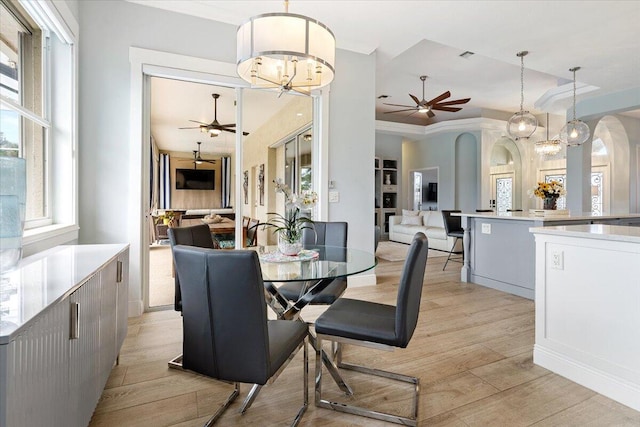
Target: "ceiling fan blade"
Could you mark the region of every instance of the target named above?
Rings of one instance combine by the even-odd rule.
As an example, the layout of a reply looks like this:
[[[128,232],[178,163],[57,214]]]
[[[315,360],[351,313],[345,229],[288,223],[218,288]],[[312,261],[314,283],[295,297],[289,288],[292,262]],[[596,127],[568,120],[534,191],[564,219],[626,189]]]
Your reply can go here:
[[[426,114],[427,114],[428,118],[433,118],[435,115],[431,109],[429,109]]]
[[[399,104],[383,103],[383,105],[395,106],[399,107],[412,108],[416,108],[415,106],[403,105]]]
[[[397,110],[385,112],[382,113],[384,114],[396,113],[400,112],[411,111],[417,112],[417,109],[415,108],[407,108],[409,109]]]
[[[462,108],[449,107],[437,105],[433,105],[431,108],[434,110],[444,111],[451,112],[456,112],[461,110]]]
[[[196,126],[198,127],[183,127],[177,129],[200,129],[200,126]]]
[[[420,105],[420,102],[417,97],[411,94],[408,95],[414,100],[414,102],[418,105]]]
[[[450,92],[448,90],[437,97],[427,102],[427,105],[431,106],[451,96]]]
[[[454,105],[465,104],[470,101],[470,98],[464,98],[466,99],[461,99],[448,101],[444,102],[438,102],[437,104],[440,106],[445,106]]]
[[[210,124],[208,123],[202,122],[194,120],[188,120],[188,121],[201,124],[201,125],[205,125],[206,126]]]
[[[222,128],[229,127],[236,127],[236,124],[234,123],[230,124],[226,124],[218,125]]]

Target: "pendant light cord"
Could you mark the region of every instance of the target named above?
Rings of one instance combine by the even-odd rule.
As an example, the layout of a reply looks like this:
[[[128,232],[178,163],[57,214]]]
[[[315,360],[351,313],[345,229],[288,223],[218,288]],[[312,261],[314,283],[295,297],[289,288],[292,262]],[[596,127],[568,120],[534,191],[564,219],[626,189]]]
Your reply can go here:
[[[576,77],[575,79],[576,68],[574,68],[573,70],[572,68],[573,74],[573,121],[577,120],[576,119]]]
[[[524,94],[524,82],[523,84],[524,76],[524,54],[522,54],[521,56],[520,54],[521,64],[521,98],[520,109],[521,113],[523,112]]]

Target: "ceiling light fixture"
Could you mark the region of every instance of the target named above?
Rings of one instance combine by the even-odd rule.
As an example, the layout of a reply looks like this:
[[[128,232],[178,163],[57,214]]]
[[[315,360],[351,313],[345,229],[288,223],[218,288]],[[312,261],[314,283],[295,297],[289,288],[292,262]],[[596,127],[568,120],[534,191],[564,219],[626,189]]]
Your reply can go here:
[[[547,113],[546,128],[546,139],[535,143],[534,149],[537,154],[544,157],[551,157],[557,155],[562,149],[562,142],[558,139],[549,139],[549,113]]]
[[[237,71],[240,77],[256,88],[279,89],[284,92],[293,91],[309,95],[311,89],[320,88],[330,83],[334,78],[335,37],[328,27],[314,19],[301,15],[288,13],[288,0],[285,3],[285,13],[270,13],[254,16],[240,26],[237,31]]]
[[[560,131],[560,139],[569,146],[579,146],[588,140],[590,136],[590,130],[587,124],[580,120],[576,119],[576,85],[575,72],[582,67],[573,67],[569,71],[573,72],[573,113],[572,120],[568,122]]]
[[[537,119],[531,113],[523,110],[524,98],[524,58],[528,53],[528,51],[522,51],[517,53],[517,55],[521,60],[521,93],[520,111],[514,114],[509,120],[507,126],[507,131],[510,136],[517,140],[523,138],[528,138],[533,134],[537,127]]]

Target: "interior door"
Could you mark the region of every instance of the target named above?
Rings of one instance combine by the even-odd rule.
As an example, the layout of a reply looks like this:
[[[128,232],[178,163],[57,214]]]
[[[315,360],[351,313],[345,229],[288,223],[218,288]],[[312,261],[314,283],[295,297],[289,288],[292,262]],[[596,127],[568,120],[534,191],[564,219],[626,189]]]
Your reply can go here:
[[[413,210],[421,210],[422,202],[422,172],[413,172]]]
[[[514,197],[515,173],[509,173],[491,174],[491,199],[493,200],[492,207],[498,212],[505,212],[510,209],[513,209]]]

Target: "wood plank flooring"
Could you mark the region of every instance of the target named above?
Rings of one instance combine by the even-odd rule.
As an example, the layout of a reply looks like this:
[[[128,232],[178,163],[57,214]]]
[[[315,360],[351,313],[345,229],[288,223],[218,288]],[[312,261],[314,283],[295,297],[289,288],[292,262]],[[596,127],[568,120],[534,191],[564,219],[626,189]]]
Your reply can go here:
[[[408,348],[389,352],[347,346],[344,360],[419,377],[421,381],[419,413],[421,425],[456,427],[483,426],[640,426],[640,413],[611,400],[533,364],[532,351],[534,340],[534,302],[480,286],[459,282],[459,264],[450,263],[445,273],[441,271],[445,258],[429,258],[427,265],[418,326]],[[129,320],[128,334],[121,352],[120,365],[114,368],[92,419],[91,426],[202,426],[231,391],[230,386],[192,373],[167,369],[167,361],[181,352],[181,316],[173,311],[156,311]],[[237,412],[250,387],[242,384],[241,394],[217,425],[226,426],[246,425],[265,426],[289,425],[302,401],[302,351],[296,357],[272,385],[265,386],[249,411],[243,417]],[[342,396],[325,371],[322,388],[330,397],[346,401],[356,399],[377,409],[384,408],[407,414],[410,409],[410,394],[408,386],[345,371],[344,376],[357,393],[355,399]],[[350,288],[345,296],[385,303],[394,304],[402,263],[381,260],[376,269],[378,285],[373,287]],[[310,350],[309,379],[310,405],[301,422],[301,426],[386,426],[392,424],[317,408],[313,404],[314,353]],[[320,307],[308,307],[302,316],[308,321],[319,314]]]

